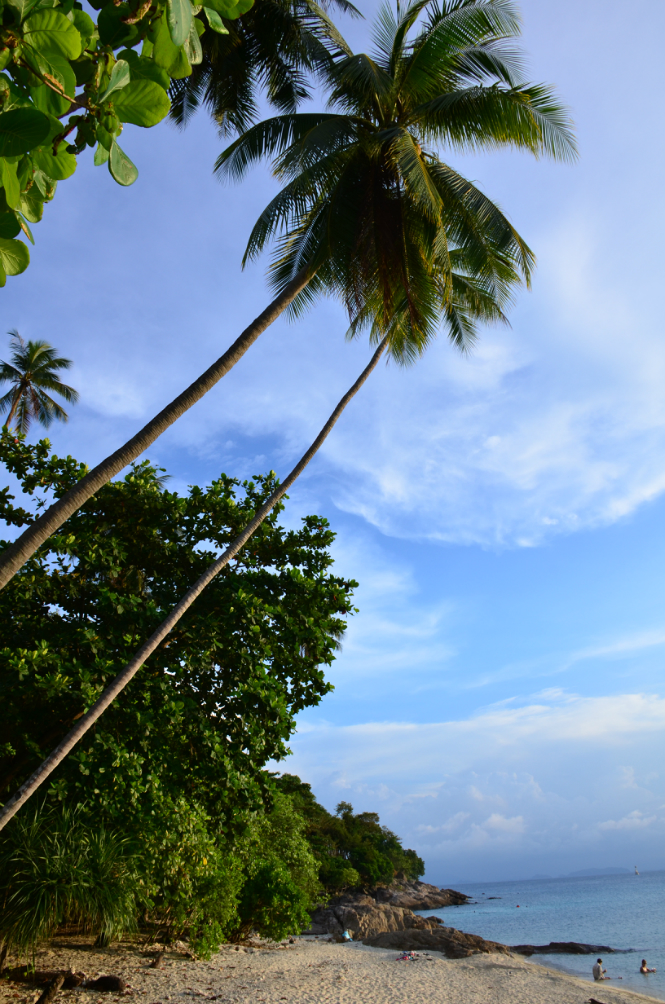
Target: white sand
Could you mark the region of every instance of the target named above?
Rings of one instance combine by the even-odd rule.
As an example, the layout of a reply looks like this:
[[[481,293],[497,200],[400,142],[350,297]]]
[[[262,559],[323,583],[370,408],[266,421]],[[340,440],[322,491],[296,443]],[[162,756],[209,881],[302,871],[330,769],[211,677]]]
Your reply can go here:
[[[79,939],[62,939],[37,956],[37,969],[72,968],[93,977],[109,974],[120,975],[131,986],[130,994],[148,1004],[201,1004],[205,1001],[217,1001],[221,1004],[398,1004],[570,1004],[584,1004],[591,996],[607,1004],[637,1004],[655,999],[615,987],[608,983],[595,984],[527,962],[519,956],[477,955],[461,960],[448,960],[438,954],[419,953],[418,962],[397,962],[396,951],[369,948],[360,944],[342,945],[304,937],[287,946],[269,949],[224,947],[210,962],[196,961],[169,952],[158,970],[148,968],[149,962],[134,945],[122,945],[103,950],[94,949]],[[59,993],[56,1004],[106,1004],[127,999],[122,995],[79,989]],[[34,989],[0,981],[0,1003],[33,1004],[39,995]]]

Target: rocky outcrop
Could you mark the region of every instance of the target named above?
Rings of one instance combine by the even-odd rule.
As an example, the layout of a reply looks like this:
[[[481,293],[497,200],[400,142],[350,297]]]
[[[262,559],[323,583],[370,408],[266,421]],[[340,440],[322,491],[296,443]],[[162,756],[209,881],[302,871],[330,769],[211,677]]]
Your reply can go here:
[[[370,946],[405,951],[434,951],[443,953],[449,958],[457,959],[467,957],[479,953],[494,953],[509,954],[511,949],[504,945],[486,940],[478,936],[462,932],[453,928],[438,926],[434,929],[421,929],[417,928],[396,932],[389,932],[363,938],[363,943]]]
[[[440,918],[424,918],[414,915],[413,909],[429,909],[464,903],[469,899],[464,894],[419,882],[414,882],[388,887],[379,887],[368,892],[351,892],[331,900],[327,906],[319,908],[313,912],[311,926],[306,934],[341,936],[344,930],[348,930],[356,941],[382,934],[410,930],[427,931],[438,927],[441,922]]]
[[[393,905],[413,910],[428,910],[442,907],[463,905],[469,901],[468,896],[455,890],[449,889],[441,889],[432,884],[417,881],[375,890],[377,901],[388,902]]]
[[[562,954],[585,955],[589,954],[594,955],[615,953],[615,950],[607,946],[570,942],[562,943],[556,942],[552,942],[547,945],[533,946],[535,945],[523,945],[513,946],[509,949],[513,952],[528,956],[535,954]]]

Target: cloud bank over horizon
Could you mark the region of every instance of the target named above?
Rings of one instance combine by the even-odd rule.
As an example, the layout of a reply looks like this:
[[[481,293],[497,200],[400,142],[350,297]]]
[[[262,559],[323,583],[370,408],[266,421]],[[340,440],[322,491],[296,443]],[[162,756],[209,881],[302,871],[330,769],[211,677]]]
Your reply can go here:
[[[660,768],[665,748],[665,699],[648,694],[620,694],[613,697],[584,698],[562,691],[548,690],[521,700],[512,698],[463,720],[422,723],[378,722],[342,727],[312,717],[302,722],[291,744],[294,754],[278,768],[306,777],[329,810],[340,800],[352,801],[357,811],[372,809],[426,860],[426,879],[441,884],[460,880],[523,879],[542,872],[556,874],[596,867],[639,865],[645,871],[663,866],[662,843],[665,832],[665,779]]]

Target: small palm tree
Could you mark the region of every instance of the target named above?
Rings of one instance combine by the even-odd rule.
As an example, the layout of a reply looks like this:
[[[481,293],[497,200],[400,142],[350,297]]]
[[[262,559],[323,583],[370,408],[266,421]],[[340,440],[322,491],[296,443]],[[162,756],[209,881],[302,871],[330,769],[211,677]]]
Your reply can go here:
[[[25,342],[16,330],[12,330],[10,345],[12,350],[11,363],[0,360],[0,381],[9,381],[13,386],[0,400],[0,415],[9,409],[6,426],[15,421],[17,432],[26,434],[33,419],[37,419],[43,426],[48,427],[54,419],[67,422],[68,414],[46,391],[53,391],[71,403],[76,403],[79,396],[75,389],[61,382],[55,371],[69,368],[72,364],[71,360],[57,356],[57,350],[44,340]]]

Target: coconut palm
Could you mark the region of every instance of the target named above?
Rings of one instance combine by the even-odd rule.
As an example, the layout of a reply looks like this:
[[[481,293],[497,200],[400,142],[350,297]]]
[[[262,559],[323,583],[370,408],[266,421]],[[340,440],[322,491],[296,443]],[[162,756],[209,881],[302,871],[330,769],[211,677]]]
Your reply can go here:
[[[128,442],[90,472],[23,532],[0,558],[0,589],[54,531],[105,483],[141,453],[230,370],[265,329],[287,308],[297,312],[323,291],[341,296],[356,328],[382,311],[375,333],[386,330],[392,318],[407,312],[409,337],[402,346],[406,353],[421,353],[435,330],[438,307],[451,295],[454,250],[464,255],[464,274],[474,275],[501,304],[520,278],[528,281],[534,256],[496,205],[435,154],[436,144],[459,150],[511,147],[566,160],[575,150],[566,115],[547,86],[520,83],[520,60],[512,42],[520,26],[511,0],[421,0],[396,14],[384,7],[375,28],[377,54],[345,56],[323,70],[333,109],[330,113],[287,113],[250,128],[219,157],[217,172],[239,178],[263,156],[277,156],[276,172],[287,184],[262,214],[250,238],[246,258],[258,254],[275,234],[282,233],[271,274],[276,297],[218,360]],[[396,339],[389,348],[399,356]]]
[[[193,66],[191,75],[171,84],[171,117],[182,126],[201,105],[208,109],[224,134],[243,132],[259,118],[259,92],[280,111],[294,111],[301,101],[311,96],[311,77],[338,55],[350,50],[324,9],[312,0],[260,0],[238,19],[222,19],[227,33],[221,34],[207,27],[201,38],[203,62]],[[346,0],[331,0],[338,10],[358,15],[354,6]]]
[[[257,256],[276,235],[281,234],[271,272],[272,285],[280,291],[307,265],[312,277],[290,306],[296,312],[321,291],[338,293],[352,318],[362,315],[364,305],[381,303],[385,320],[400,312],[400,303],[407,305],[413,338],[408,351],[419,352],[428,342],[431,317],[436,317],[442,282],[449,283],[452,250],[462,250],[472,272],[489,283],[511,286],[521,277],[528,283],[534,255],[495,204],[438,156],[438,148],[473,150],[508,146],[565,159],[574,156],[574,146],[565,113],[548,87],[520,82],[520,58],[508,40],[518,32],[517,14],[510,0],[417,0],[402,10],[382,7],[374,30],[375,54],[346,56],[324,70],[331,111],[324,113],[290,113],[269,119],[251,128],[219,156],[215,169],[222,176],[242,179],[250,166],[263,157],[275,157],[274,174],[286,184],[261,215],[251,235],[244,260]],[[431,269],[433,255],[441,268]]]
[[[8,382],[13,386],[0,400],[0,414],[9,411],[5,425],[10,426],[14,421],[17,433],[26,434],[34,418],[47,428],[54,419],[67,422],[68,414],[46,391],[55,392],[70,403],[76,403],[79,395],[76,390],[62,382],[57,375],[58,370],[69,369],[72,364],[71,360],[57,356],[57,350],[47,342],[42,340],[25,342],[17,330],[10,330],[10,346],[12,350],[11,363],[0,360],[0,382]]]

